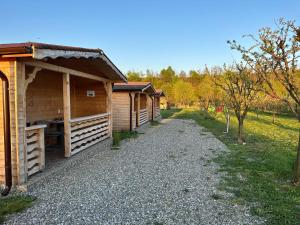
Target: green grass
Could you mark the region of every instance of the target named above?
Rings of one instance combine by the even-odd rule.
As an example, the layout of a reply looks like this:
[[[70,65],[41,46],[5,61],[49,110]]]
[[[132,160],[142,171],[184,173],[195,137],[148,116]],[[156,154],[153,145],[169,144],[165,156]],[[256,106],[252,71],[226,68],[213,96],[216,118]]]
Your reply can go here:
[[[237,144],[237,121],[233,115],[229,134],[224,134],[225,126],[225,118],[221,113],[215,118],[210,117],[207,113],[188,109],[184,109],[177,112],[163,112],[166,117],[189,119],[193,119],[200,125],[205,127],[226,144],[231,151],[216,158],[216,161],[220,163],[222,170],[228,172],[220,185],[220,189],[226,190],[235,194],[232,200],[238,204],[248,204],[251,208],[251,212],[256,215],[261,216],[267,219],[267,224],[278,225],[285,225],[300,224],[300,188],[292,185],[293,165],[296,154],[296,148],[298,139],[299,123],[293,117],[277,115],[275,124],[272,123],[272,116],[266,113],[260,114],[258,119],[256,119],[256,114],[250,112],[245,122],[246,145],[241,145]]]
[[[159,126],[161,123],[157,121],[151,121],[151,126]]]
[[[169,110],[163,109],[160,110],[161,116],[164,120],[164,118],[168,118],[172,116],[176,113],[180,112],[182,110],[180,109],[171,109]]]
[[[35,198],[28,196],[11,196],[13,197],[8,197],[2,198],[0,196],[0,223],[3,223],[6,215],[15,213],[20,212],[29,207],[31,207]]]
[[[113,134],[113,147],[117,147],[119,146],[121,141],[125,139],[134,138],[136,138],[138,136],[138,132],[136,131],[114,131]]]

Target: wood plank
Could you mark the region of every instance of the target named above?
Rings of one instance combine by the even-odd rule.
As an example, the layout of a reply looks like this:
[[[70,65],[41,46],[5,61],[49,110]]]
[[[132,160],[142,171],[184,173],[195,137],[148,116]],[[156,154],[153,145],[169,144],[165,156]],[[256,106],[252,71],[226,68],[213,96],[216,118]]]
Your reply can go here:
[[[109,121],[108,120],[107,118],[101,118],[103,119],[99,119],[85,122],[86,123],[79,123],[78,125],[76,124],[71,124],[71,131],[73,131],[83,128],[88,127],[99,124]]]
[[[98,134],[92,136],[88,138],[86,138],[71,145],[72,146],[72,150],[84,144],[94,140],[95,139],[97,139],[107,134],[108,134],[108,130],[106,129],[105,131]]]
[[[35,166],[35,167],[31,169],[31,170],[27,172],[28,176],[30,176],[38,172],[39,172],[40,168],[39,170],[39,166]]]
[[[39,157],[40,153],[39,150],[40,152],[39,148],[36,148],[36,149],[27,154],[27,161],[33,158],[38,157]]]
[[[100,133],[106,130],[108,130],[108,126],[100,129],[94,130],[96,131],[89,132],[85,134],[83,134],[79,136],[72,138],[71,141],[73,143],[85,138],[89,137],[95,134]]]
[[[44,124],[39,124],[41,125],[33,125],[29,127],[26,127],[25,130],[27,131],[36,130],[41,128],[45,128],[48,126]]]
[[[65,74],[70,74],[76,76],[82,77],[94,80],[102,81],[106,82],[110,80],[108,79],[94,75],[71,69],[65,67],[54,65],[52,64],[39,61],[33,61],[31,62],[25,62],[26,66],[27,65],[35,67],[38,67],[49,70],[62,73]]]
[[[97,143],[102,141],[110,137],[107,135],[105,136],[104,136],[100,138],[95,140],[95,141],[88,143],[88,144],[77,149],[73,150],[71,154],[73,155],[91,146],[96,144]]]
[[[26,151],[29,152],[33,151],[34,149],[39,148],[39,144],[37,143],[33,143],[35,144],[27,145]]]
[[[104,114],[99,114],[90,116],[86,116],[72,119],[71,118],[70,122],[73,123],[84,121],[91,120],[91,119],[95,119],[99,118],[106,117],[111,114],[109,113],[102,113]]]
[[[28,137],[26,142],[29,143],[35,142],[39,140],[39,135],[37,134],[33,136],[29,138]]]
[[[76,137],[74,136],[80,135],[85,133],[90,132],[97,129],[108,126],[109,125],[107,121],[106,123],[98,124],[100,125],[90,127],[76,131],[75,131],[71,133],[71,138]]]
[[[64,73],[63,76],[63,93],[64,113],[64,129],[65,157],[70,157],[71,155],[71,136],[70,138],[71,132],[71,128],[70,123],[71,115],[70,96],[70,74],[68,73]]]

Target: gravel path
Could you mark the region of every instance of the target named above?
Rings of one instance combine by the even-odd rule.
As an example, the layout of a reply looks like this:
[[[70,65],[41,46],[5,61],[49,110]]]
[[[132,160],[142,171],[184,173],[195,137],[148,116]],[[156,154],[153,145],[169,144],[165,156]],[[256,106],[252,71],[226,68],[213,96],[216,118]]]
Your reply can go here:
[[[243,206],[235,205],[228,200],[228,194],[219,192],[217,188],[221,174],[217,173],[218,166],[210,160],[219,152],[226,151],[226,147],[212,135],[204,131],[192,121],[176,120],[164,120],[161,125],[147,129],[144,134],[135,139],[123,142],[120,150],[111,150],[98,153],[94,156],[62,171],[59,176],[49,176],[43,181],[31,186],[29,193],[38,197],[37,203],[31,208],[8,219],[6,224],[139,224],[171,224],[201,224],[205,225],[209,224],[218,225],[259,224],[261,220],[249,215],[249,210]]]

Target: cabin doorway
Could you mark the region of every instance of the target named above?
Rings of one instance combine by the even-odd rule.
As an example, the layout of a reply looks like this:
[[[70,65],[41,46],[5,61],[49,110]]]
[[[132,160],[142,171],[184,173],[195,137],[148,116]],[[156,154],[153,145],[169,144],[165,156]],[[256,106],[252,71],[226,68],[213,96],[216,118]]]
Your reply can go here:
[[[43,125],[44,132],[44,144],[45,148],[44,153],[45,168],[51,167],[53,163],[55,163],[64,159],[64,129],[63,106],[63,81],[61,73],[45,70],[37,72],[35,79],[28,85],[26,93],[26,128]]]

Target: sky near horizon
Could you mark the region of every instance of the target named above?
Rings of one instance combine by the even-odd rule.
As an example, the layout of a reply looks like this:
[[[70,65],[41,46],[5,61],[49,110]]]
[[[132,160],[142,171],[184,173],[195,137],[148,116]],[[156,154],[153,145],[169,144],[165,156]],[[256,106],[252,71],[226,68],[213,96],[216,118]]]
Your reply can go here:
[[[13,1],[1,1],[0,5],[2,22],[0,36],[0,43],[9,43],[31,41],[91,48],[101,48],[120,69],[125,74],[128,70],[143,71],[149,70],[158,71],[170,65],[178,72],[182,70],[188,71],[192,69],[203,69],[206,65],[213,66],[231,62],[239,56],[229,48],[226,41],[234,39],[241,43],[248,43],[241,36],[245,34],[255,34],[259,28],[267,26],[274,26],[275,20],[282,17],[295,20],[300,26],[300,0],[213,0],[209,1],[195,0],[143,0],[79,1],[58,0],[44,1],[31,0],[27,1],[17,0]]]

